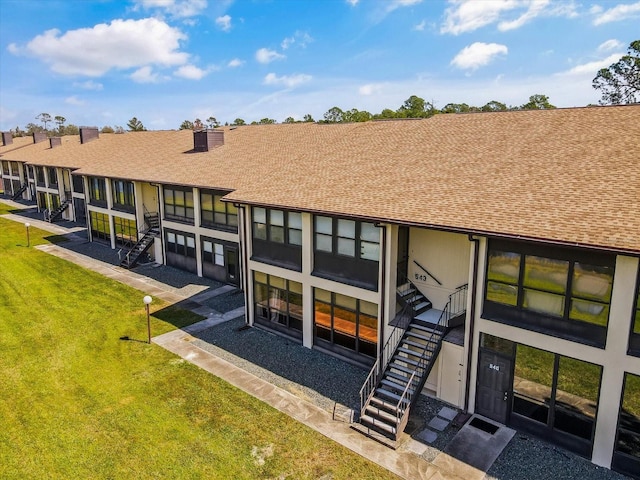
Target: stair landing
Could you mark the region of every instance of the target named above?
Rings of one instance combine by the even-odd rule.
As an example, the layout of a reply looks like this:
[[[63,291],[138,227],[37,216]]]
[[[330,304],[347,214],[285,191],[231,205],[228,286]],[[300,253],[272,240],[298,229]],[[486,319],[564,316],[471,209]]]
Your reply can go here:
[[[434,309],[432,308],[416,316],[415,319],[435,325],[437,325],[443,310]]]

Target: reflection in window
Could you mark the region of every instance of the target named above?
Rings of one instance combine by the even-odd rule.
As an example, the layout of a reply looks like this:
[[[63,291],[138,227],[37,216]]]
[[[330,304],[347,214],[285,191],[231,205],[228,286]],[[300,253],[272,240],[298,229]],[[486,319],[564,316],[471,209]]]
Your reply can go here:
[[[137,242],[137,234],[136,221],[115,216],[113,216],[114,224],[116,244],[126,246],[131,246]]]
[[[90,211],[90,226],[93,240],[97,240],[110,241],[110,226],[109,219],[108,215],[101,213]]]
[[[516,349],[516,360],[513,385],[514,395],[513,411],[519,414],[546,425],[549,417],[549,406],[551,395],[554,366],[554,354],[545,351],[519,344]]]
[[[191,189],[182,189],[178,187],[171,188],[169,187],[164,187],[163,191],[164,203],[164,208],[165,218],[173,220],[189,222],[190,224],[194,219],[194,204],[193,193]]]
[[[640,377],[626,372],[625,376],[623,396],[618,425],[617,437],[615,450],[636,459],[636,462],[640,462]]]
[[[222,197],[226,194],[221,192],[217,193],[209,190],[202,190],[200,194],[201,221],[203,226],[210,226],[219,227],[226,230],[237,231],[238,217],[237,208],[231,203],[223,202]]]
[[[491,301],[507,305],[517,306],[518,296],[518,282],[520,271],[520,267],[521,255],[516,253],[497,251],[491,251],[489,257],[487,279],[488,277],[486,298]]]
[[[302,244],[302,224],[301,213],[297,212],[291,212],[274,209],[268,209],[260,207],[255,207],[252,209],[253,217],[253,236],[255,239],[267,241],[280,244],[299,246]]]
[[[254,301],[257,320],[261,323],[274,323],[284,327],[302,332],[302,284],[294,281],[271,275],[268,275],[261,272],[254,272]]]
[[[380,230],[372,223],[361,222],[345,219],[338,219],[322,216],[314,216],[315,250],[353,258],[378,261],[380,254]]]

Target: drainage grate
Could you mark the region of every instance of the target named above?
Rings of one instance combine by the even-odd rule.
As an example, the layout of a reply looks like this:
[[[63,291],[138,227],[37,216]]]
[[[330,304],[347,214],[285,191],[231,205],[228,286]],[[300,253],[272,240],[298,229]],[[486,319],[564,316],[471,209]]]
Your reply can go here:
[[[492,435],[499,429],[499,427],[476,417],[476,418],[472,419],[469,425],[486,432]]]

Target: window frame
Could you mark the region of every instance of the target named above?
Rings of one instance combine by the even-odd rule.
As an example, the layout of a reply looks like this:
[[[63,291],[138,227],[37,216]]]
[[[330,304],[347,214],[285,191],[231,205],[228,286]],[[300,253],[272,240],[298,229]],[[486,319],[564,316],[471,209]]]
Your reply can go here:
[[[104,213],[89,210],[89,222],[91,234],[92,242],[97,240],[102,241],[111,242],[111,227],[109,217],[109,215]],[[101,230],[98,226],[105,226],[106,224],[106,229]]]
[[[253,299],[255,322],[301,340],[303,333],[303,285],[299,282],[254,270],[253,275]],[[257,296],[261,286],[266,288],[266,299],[259,302]],[[272,304],[272,289],[279,292],[277,296],[278,306]],[[292,296],[299,296],[299,305],[291,301]],[[299,285],[299,293],[292,288],[292,283]],[[292,311],[292,305],[298,308],[297,312]],[[284,283],[284,286],[276,285],[276,281]],[[258,278],[264,276],[264,281]],[[268,305],[262,305],[265,300]],[[285,309],[281,308],[284,304]]]
[[[639,268],[636,284],[634,303],[632,310],[630,330],[629,333],[628,354],[633,356],[640,357],[640,270]]]
[[[167,185],[164,185],[162,190],[163,194],[164,218],[167,220],[194,225],[195,223],[195,208],[193,190],[192,188]],[[176,213],[177,209],[184,209],[184,213],[183,215]],[[179,196],[181,199],[182,203],[176,202]],[[168,202],[169,198],[173,200],[172,202]],[[171,196],[166,193],[171,191]],[[190,206],[189,206],[189,196],[190,198]]]
[[[89,204],[97,206],[106,207],[107,203],[106,190],[106,179],[102,177],[88,176],[89,192]]]
[[[302,271],[302,213],[298,211],[285,210],[253,205],[251,209],[252,241],[252,259],[262,262],[298,271]]]
[[[615,256],[599,252],[581,251],[563,247],[533,245],[491,238],[487,249],[483,299],[483,318],[597,347],[604,348],[608,330],[612,291],[615,278]],[[559,294],[550,290],[537,289],[525,284],[525,272],[527,259],[535,257],[555,261],[569,262],[563,294]],[[576,267],[580,264],[609,271],[610,277],[607,302],[594,300],[575,293]],[[498,280],[490,275],[491,258],[493,252],[520,256],[516,283]],[[564,302],[561,315],[554,315],[525,306],[525,290],[561,296]],[[576,318],[572,313],[572,305],[574,301],[596,303],[607,308],[605,325]],[[515,304],[501,302],[491,298],[495,293],[495,288],[489,284],[498,284],[509,286],[515,294]]]
[[[135,212],[135,187],[132,181],[121,179],[112,179],[111,182],[113,209],[122,211],[131,212]]]
[[[238,209],[230,202],[223,202],[222,198],[230,192],[202,189],[200,191],[200,223],[202,227],[210,227],[215,229],[237,233],[238,231]],[[224,206],[224,212],[216,209],[217,204]],[[210,209],[204,207],[210,203],[212,208]],[[225,221],[218,221],[221,220],[223,215]],[[206,197],[210,197],[210,201]]]

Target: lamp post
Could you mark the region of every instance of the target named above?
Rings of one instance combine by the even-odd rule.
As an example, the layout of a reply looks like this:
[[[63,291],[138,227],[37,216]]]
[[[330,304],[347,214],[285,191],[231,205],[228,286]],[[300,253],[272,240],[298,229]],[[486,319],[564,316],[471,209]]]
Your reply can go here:
[[[28,222],[24,224],[26,228],[27,240],[27,247],[30,247],[30,235],[29,231],[30,223],[29,224]]]
[[[147,322],[148,332],[148,342],[150,345],[151,341],[151,337],[150,320],[150,305],[152,302],[152,297],[148,295],[147,295],[143,297],[143,301],[145,305],[146,311]]]

